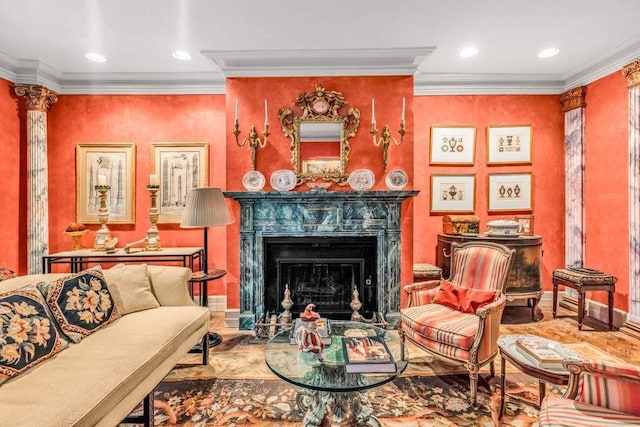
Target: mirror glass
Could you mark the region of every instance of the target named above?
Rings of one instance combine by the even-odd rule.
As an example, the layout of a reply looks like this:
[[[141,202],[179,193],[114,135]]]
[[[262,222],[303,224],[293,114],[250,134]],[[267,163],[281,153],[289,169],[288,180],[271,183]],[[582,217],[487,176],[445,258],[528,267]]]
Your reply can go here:
[[[346,170],[350,148],[349,139],[354,136],[359,124],[360,112],[355,108],[347,108],[344,98],[340,92],[332,91],[325,91],[321,86],[316,86],[316,91],[300,94],[294,105],[300,110],[296,112],[288,108],[283,108],[278,111],[284,134],[290,138],[291,142],[292,167],[297,177],[298,184],[312,180],[330,180],[344,185],[348,177]]]

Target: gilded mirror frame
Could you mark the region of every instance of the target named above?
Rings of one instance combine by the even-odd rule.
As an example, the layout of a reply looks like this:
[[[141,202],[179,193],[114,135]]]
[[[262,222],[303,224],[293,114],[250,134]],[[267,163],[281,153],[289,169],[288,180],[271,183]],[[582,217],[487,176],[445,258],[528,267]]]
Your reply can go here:
[[[291,163],[299,185],[307,181],[318,180],[333,181],[341,185],[346,184],[348,177],[346,170],[349,162],[350,144],[349,140],[356,134],[360,121],[360,110],[354,107],[346,108],[348,104],[340,91],[326,91],[321,85],[316,85],[315,91],[300,94],[294,104],[300,111],[298,115],[291,109],[286,107],[279,110],[278,114],[283,130],[284,135],[290,139]],[[302,161],[300,154],[300,125],[305,122],[314,123],[341,123],[341,134],[339,138],[339,167],[327,169],[314,173],[308,173],[301,169]]]

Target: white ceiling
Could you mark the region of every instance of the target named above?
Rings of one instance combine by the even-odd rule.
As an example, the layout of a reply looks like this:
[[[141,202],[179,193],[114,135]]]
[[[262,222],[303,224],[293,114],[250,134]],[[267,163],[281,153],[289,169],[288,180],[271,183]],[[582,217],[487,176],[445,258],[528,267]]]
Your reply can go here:
[[[640,0],[326,0],[322,1],[256,0],[0,0],[0,76],[15,82],[44,84],[61,93],[224,93],[224,76],[403,74],[415,74],[416,93],[557,93],[597,79],[640,57]],[[552,45],[560,49],[559,55],[541,61],[536,52]],[[458,51],[473,44],[481,51],[475,58],[461,59]],[[91,63],[83,55],[90,50],[107,56],[107,63]],[[189,51],[194,58],[188,62],[176,61],[170,53],[177,49]]]

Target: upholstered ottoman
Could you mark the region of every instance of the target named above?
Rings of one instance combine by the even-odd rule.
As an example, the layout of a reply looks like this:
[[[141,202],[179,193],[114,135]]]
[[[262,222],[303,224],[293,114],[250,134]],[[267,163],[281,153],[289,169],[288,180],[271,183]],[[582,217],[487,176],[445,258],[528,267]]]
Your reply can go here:
[[[615,284],[618,279],[614,276],[599,272],[592,273],[585,270],[581,271],[569,269],[557,269],[553,271],[553,317],[556,318],[557,304],[557,294],[559,285],[571,288],[578,292],[578,327],[581,331],[585,308],[585,293],[591,291],[608,291],[608,321],[609,329],[613,329],[613,315]]]
[[[434,265],[426,263],[415,263],[413,266],[413,272],[414,282],[426,281],[435,280],[440,280],[442,277],[442,269]]]

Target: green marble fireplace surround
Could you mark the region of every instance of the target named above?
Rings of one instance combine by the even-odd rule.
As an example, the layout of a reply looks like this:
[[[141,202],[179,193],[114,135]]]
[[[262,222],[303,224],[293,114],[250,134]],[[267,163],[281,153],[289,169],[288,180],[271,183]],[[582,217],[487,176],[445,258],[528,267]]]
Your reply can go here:
[[[325,237],[350,239],[361,237],[374,237],[376,244],[376,272],[377,312],[383,313],[390,325],[397,326],[400,308],[401,222],[401,203],[407,198],[417,195],[418,191],[320,191],[302,192],[226,192],[224,196],[237,200],[240,206],[240,306],[239,329],[244,330],[253,330],[257,319],[265,312],[265,292],[275,292],[274,287],[265,286],[265,240],[272,238],[320,238]]]

